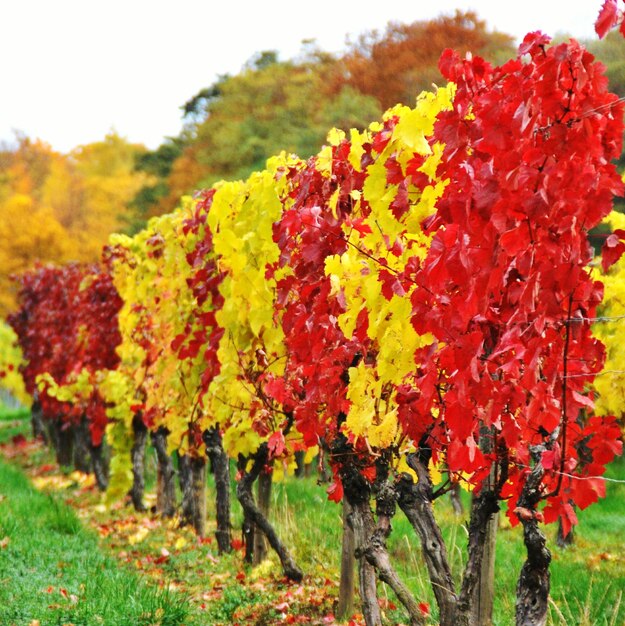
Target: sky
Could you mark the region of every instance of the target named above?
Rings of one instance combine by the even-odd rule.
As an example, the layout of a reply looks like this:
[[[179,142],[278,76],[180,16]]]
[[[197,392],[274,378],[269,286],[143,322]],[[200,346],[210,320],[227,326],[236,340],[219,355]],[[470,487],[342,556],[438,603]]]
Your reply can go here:
[[[301,41],[314,38],[321,49],[334,53],[344,50],[347,36],[353,40],[366,30],[383,30],[389,21],[408,23],[454,13],[455,9],[474,10],[489,28],[508,33],[520,41],[527,32],[539,29],[550,35],[566,33],[579,38],[595,38],[593,24],[604,0],[524,0],[510,3],[500,0],[391,0],[169,0],[1,0],[0,5],[0,143],[13,143],[16,131],[47,142],[58,151],[67,152],[82,144],[101,140],[110,130],[154,150],[166,136],[176,136],[182,128],[181,106],[199,90],[213,83],[220,74],[235,73],[259,50],[278,50],[282,60],[295,57],[301,49]]]

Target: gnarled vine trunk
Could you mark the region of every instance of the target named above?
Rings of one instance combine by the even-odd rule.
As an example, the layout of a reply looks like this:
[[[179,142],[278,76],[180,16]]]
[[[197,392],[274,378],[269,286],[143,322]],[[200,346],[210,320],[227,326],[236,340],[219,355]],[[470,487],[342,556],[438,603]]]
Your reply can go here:
[[[94,475],[95,475],[96,483],[100,491],[106,491],[109,482],[108,463],[105,452],[105,448],[104,441],[98,445],[91,445],[90,450]]]
[[[351,509],[348,519],[353,529],[356,548],[356,556],[365,559],[373,567],[378,579],[388,584],[409,614],[411,626],[418,626],[425,623],[425,619],[413,595],[401,580],[392,566],[386,545],[386,541],[391,531],[391,520],[395,512],[397,493],[387,480],[378,478],[376,487],[377,525],[370,505],[371,489],[369,484],[356,467],[349,463],[344,463],[340,470],[345,496]],[[363,606],[363,615],[368,626],[376,626],[381,623],[377,595],[373,595],[375,589],[371,582],[361,580],[361,595]],[[368,583],[366,587],[362,587],[364,582]],[[377,474],[380,476],[380,466]]]
[[[428,572],[431,584],[439,609],[440,626],[455,626],[455,614],[457,599],[454,583],[449,564],[446,547],[438,524],[435,519],[432,507],[432,486],[427,467],[413,458],[409,461],[412,469],[417,473],[419,479],[416,484],[409,475],[403,475],[398,484],[399,499],[398,504],[404,513],[420,539],[423,556]]]
[[[73,452],[73,464],[75,469],[86,474],[91,473],[92,469],[91,444],[91,435],[87,418],[83,415],[78,423],[73,428],[74,435]]]
[[[151,438],[157,459],[157,500],[156,507],[158,512],[161,516],[169,518],[174,516],[176,508],[175,475],[175,471],[172,459],[167,450],[167,437],[168,433],[166,428],[161,427],[151,434]]]
[[[41,439],[44,443],[48,444],[48,434],[47,434],[43,418],[43,413],[41,404],[38,399],[34,399],[31,409],[31,422],[33,437],[36,439]]]
[[[206,447],[207,455],[210,461],[215,483],[215,500],[217,528],[215,532],[219,553],[230,552],[232,539],[231,534],[230,503],[230,463],[223,447],[221,435],[218,427],[213,427],[205,432],[203,436]]]
[[[133,435],[133,444],[131,452],[133,483],[129,493],[133,505],[136,511],[144,512],[147,509],[143,501],[145,485],[145,450],[148,430],[143,421],[141,412],[134,415],[132,423]]]
[[[250,470],[246,472],[247,459],[242,456],[239,460],[239,469],[241,477],[237,486],[237,497],[244,511],[246,519],[252,522],[264,534],[272,548],[277,554],[280,559],[285,576],[291,580],[298,582],[302,580],[304,574],[297,565],[289,551],[280,539],[268,519],[264,516],[254,500],[253,491],[253,485],[267,464],[269,453],[267,443],[262,443],[253,457],[253,464]]]
[[[271,499],[272,476],[272,472],[262,471],[257,480],[257,504],[260,511],[265,518],[269,519]],[[266,558],[267,552],[267,543],[264,535],[258,528],[254,528],[254,544],[252,564],[257,566]]]
[[[52,443],[55,449],[57,463],[61,466],[66,467],[71,467],[73,460],[73,445],[74,441],[73,428],[70,424],[64,423],[57,419],[52,422],[50,430]]]
[[[544,472],[542,465],[539,461],[529,474],[518,501],[517,505],[523,512],[519,517],[523,526],[524,543],[527,551],[527,557],[522,569],[517,585],[516,610],[516,626],[544,626],[547,620],[550,585],[550,572],[551,552],[547,549],[545,535],[540,531],[535,514],[537,504],[541,498],[540,486]]]
[[[185,455],[180,458],[180,469],[182,496],[182,523],[192,525],[198,536],[204,537],[206,532],[206,458]]]

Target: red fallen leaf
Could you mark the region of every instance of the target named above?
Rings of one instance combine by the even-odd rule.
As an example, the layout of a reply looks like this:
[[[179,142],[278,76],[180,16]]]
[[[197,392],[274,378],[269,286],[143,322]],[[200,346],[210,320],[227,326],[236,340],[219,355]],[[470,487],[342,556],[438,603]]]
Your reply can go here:
[[[56,466],[52,464],[45,464],[39,467],[39,472],[42,473],[53,471],[56,469]]]
[[[54,587],[52,586],[48,586],[47,590],[46,588],[46,593],[52,593],[54,591]]]
[[[236,550],[240,550],[244,548],[245,545],[243,541],[239,539],[232,539],[231,544],[232,549],[236,551]]]
[[[153,561],[156,564],[161,564],[167,562],[169,558],[169,555],[162,555],[158,557]]]
[[[206,544],[211,544],[213,541],[213,537],[199,537],[197,542],[203,545]]]
[[[246,576],[245,572],[241,571],[236,574],[236,580],[241,581],[245,580]]]
[[[13,445],[17,447],[22,448],[26,446],[27,442],[26,437],[22,434],[18,434],[14,436],[13,435],[12,441]]]
[[[430,608],[429,603],[423,602],[418,603],[418,607],[421,613],[425,616],[429,616],[430,612]]]
[[[68,598],[69,596],[69,595],[66,589],[60,587],[59,592],[63,597]]]

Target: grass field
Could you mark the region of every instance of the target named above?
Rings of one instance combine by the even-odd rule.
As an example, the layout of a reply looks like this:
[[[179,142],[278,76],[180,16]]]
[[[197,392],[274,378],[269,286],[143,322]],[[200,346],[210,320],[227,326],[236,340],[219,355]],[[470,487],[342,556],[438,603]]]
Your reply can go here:
[[[237,624],[330,623],[337,589],[340,542],[340,507],[329,500],[314,478],[292,479],[272,486],[272,519],[307,575],[302,585],[291,585],[282,579],[275,556],[254,570],[243,566],[240,550],[220,558],[210,537],[199,542],[189,529],[179,529],[150,515],[138,515],[127,506],[106,507],[89,479],[76,474],[62,474],[42,447],[35,446],[15,455],[11,462],[22,469],[0,465],[0,539],[9,538],[6,546],[0,549],[0,624],[30,625],[29,619],[39,619],[41,624],[173,624],[198,625]],[[552,596],[549,624],[561,626],[623,626],[625,616],[625,484],[608,483],[608,498],[580,513],[575,545],[565,549],[555,547],[555,526],[547,528],[552,554]],[[524,556],[520,529],[502,524],[497,539],[495,625],[513,625],[516,581]],[[420,600],[432,606],[431,624],[436,624],[435,603],[422,565],[418,541],[401,513],[396,518],[389,546],[398,570]],[[446,501],[435,505],[457,574],[461,571],[467,534]],[[0,418],[0,442],[29,430],[23,415]],[[381,584],[384,613],[387,624],[406,623],[391,593]],[[625,481],[625,464],[622,459],[611,466],[608,477]],[[234,537],[240,539],[241,514],[239,505],[233,501]],[[24,471],[44,493],[34,490],[20,472]],[[155,471],[152,456],[148,455],[148,473]],[[212,513],[209,479],[209,518]],[[354,623],[361,623],[356,613]]]

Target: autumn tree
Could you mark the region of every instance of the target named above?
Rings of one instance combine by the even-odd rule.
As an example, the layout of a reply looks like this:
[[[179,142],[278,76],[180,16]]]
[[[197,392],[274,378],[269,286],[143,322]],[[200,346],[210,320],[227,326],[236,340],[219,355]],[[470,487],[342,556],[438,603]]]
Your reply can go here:
[[[485,22],[479,19],[476,13],[456,11],[454,16],[443,16],[429,21],[417,21],[410,24],[389,23],[384,32],[372,31],[366,33],[350,45],[348,51],[339,62],[343,73],[337,77],[341,85],[346,84],[361,93],[374,97],[384,110],[398,103],[411,105],[419,91],[431,88],[432,83],[441,83],[442,78],[437,65],[441,52],[446,48],[453,48],[463,53],[469,51],[493,61],[503,61],[514,54],[513,37],[497,31],[488,31]]]
[[[151,181],[150,173],[134,171],[135,156],[145,150],[112,133],[102,141],[80,147],[67,156],[59,153],[43,142],[18,136],[16,145],[0,151],[0,314],[8,312],[15,304],[15,295],[8,276],[30,269],[36,262],[95,261],[99,259],[101,248],[110,233],[125,229],[133,217],[127,206],[139,189]]]
[[[187,124],[180,138],[184,145],[179,156],[168,165],[168,173],[158,188],[157,204],[149,210],[150,214],[167,212],[173,209],[181,195],[212,184],[218,180],[245,178],[254,171],[263,169],[268,158],[282,150],[306,158],[316,153],[324,141],[328,127],[364,128],[370,121],[379,117],[382,110],[374,99],[349,86],[337,88],[330,76],[339,74],[335,58],[309,44],[297,60],[281,61],[275,51],[264,51],[254,56],[237,75],[220,77],[211,87],[201,90],[184,105]]]

